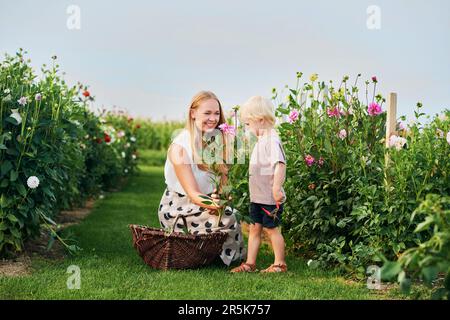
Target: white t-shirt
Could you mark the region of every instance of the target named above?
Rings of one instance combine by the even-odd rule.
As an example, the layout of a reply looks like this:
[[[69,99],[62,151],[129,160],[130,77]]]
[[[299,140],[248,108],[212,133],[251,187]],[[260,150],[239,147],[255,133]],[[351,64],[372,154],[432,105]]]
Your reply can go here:
[[[212,183],[211,176],[208,172],[200,170],[194,162],[191,145],[190,141],[191,141],[190,133],[187,129],[183,129],[174,139],[171,144],[177,144],[184,148],[189,158],[193,174],[200,189],[199,191],[205,194],[209,194],[213,192],[214,188]],[[170,190],[177,192],[181,194],[187,195],[186,191],[182,187],[175,173],[174,166],[167,155],[164,171],[165,178],[165,182],[169,189]]]
[[[275,205],[276,203],[272,193],[272,189],[274,178],[275,165],[279,162],[286,164],[286,159],[280,138],[279,137],[273,129],[270,134],[258,137],[258,141],[255,145],[251,155],[249,167],[249,182],[250,202],[269,205]],[[281,187],[281,191],[285,198],[285,191]]]

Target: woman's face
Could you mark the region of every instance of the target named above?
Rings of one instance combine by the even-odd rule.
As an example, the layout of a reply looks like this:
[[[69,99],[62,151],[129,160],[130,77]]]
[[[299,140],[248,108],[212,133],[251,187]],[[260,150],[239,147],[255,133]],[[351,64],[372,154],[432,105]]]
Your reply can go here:
[[[209,100],[202,101],[196,109],[192,110],[191,116],[194,120],[196,127],[203,132],[211,132],[216,128],[220,118],[220,107],[218,102],[214,99],[207,99]]]

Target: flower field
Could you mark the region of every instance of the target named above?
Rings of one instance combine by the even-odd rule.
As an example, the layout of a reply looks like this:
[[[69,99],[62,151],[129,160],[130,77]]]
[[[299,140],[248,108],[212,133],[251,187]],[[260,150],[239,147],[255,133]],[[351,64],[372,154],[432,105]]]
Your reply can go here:
[[[283,141],[287,157],[287,179],[285,187],[287,198],[283,227],[290,252],[307,258],[311,267],[331,268],[360,279],[366,279],[369,266],[379,266],[379,276],[387,280],[398,280],[405,292],[411,290],[411,280],[421,279],[430,285],[437,282],[441,287],[436,292],[436,297],[449,297],[450,287],[450,229],[449,225],[450,175],[450,109],[432,117],[423,113],[421,103],[416,104],[415,119],[406,124],[406,116],[397,117],[395,130],[386,142],[387,115],[385,105],[386,99],[376,91],[378,80],[375,76],[364,82],[362,91],[358,85],[359,75],[351,85],[346,75],[337,87],[332,82],[326,83],[318,80],[318,75],[314,74],[301,85],[302,74],[297,72],[297,85],[293,88],[286,87],[283,94],[274,89],[273,96],[277,106],[278,130]],[[231,168],[231,180],[234,187],[233,196],[240,201],[236,205],[242,213],[248,211],[247,179],[246,166],[236,165]],[[236,119],[228,119],[238,125]],[[243,131],[242,125],[237,135]]]
[[[448,218],[448,202],[450,191],[450,109],[436,116],[427,116],[421,111],[422,105],[418,102],[415,112],[415,120],[405,124],[405,116],[398,117],[396,131],[386,144],[386,113],[384,109],[385,98],[376,92],[377,77],[364,82],[362,91],[358,86],[359,75],[351,85],[348,77],[344,77],[338,86],[318,81],[317,75],[313,75],[301,86],[302,73],[297,73],[297,87],[288,89],[287,98],[280,101],[280,94],[274,89],[274,97],[278,102],[277,111],[282,120],[279,130],[285,145],[288,161],[288,168],[286,189],[288,196],[284,226],[290,248],[311,258],[315,265],[332,266],[365,279],[367,267],[374,264],[381,266],[389,259],[396,259],[406,250],[417,246],[433,237],[439,237],[442,254],[449,254],[449,231],[448,224],[431,219],[440,213]],[[436,279],[439,273],[448,273],[449,263],[437,265],[428,258],[420,262],[414,261],[423,267],[432,267],[431,275],[427,273],[428,279]],[[428,203],[428,224],[423,224],[424,215],[412,214],[424,200]],[[441,207],[432,207],[430,200],[441,203]],[[440,229],[432,228],[432,221],[441,225]],[[389,274],[391,266],[387,265],[383,270]],[[406,278],[404,272],[399,280]],[[443,238],[438,232],[447,234]],[[401,269],[397,266],[397,275]]]
[[[279,130],[287,156],[287,179],[284,187],[287,195],[282,227],[290,255],[307,259],[309,268],[328,268],[362,280],[367,278],[367,268],[372,265],[381,266],[384,279],[398,280],[405,291],[410,291],[412,280],[421,279],[430,285],[438,283],[439,287],[434,293],[437,298],[449,297],[450,287],[450,109],[433,116],[423,113],[421,103],[416,104],[414,121],[406,122],[406,116],[397,117],[395,133],[386,141],[386,100],[377,90],[378,79],[374,77],[360,84],[360,75],[351,83],[346,75],[339,84],[321,82],[315,73],[304,81],[302,73],[297,73],[296,87],[273,91]],[[56,57],[52,58],[51,65],[41,67],[42,76],[37,76],[23,50],[6,58],[0,63],[0,253],[3,258],[22,250],[24,242],[39,235],[45,229],[53,240],[60,240],[69,251],[75,252],[80,248],[58,232],[54,220],[60,211],[82,205],[88,198],[96,198],[104,191],[116,189],[127,181],[127,177],[137,171],[140,151],[158,150],[157,166],[161,166],[165,159],[162,155],[170,144],[173,133],[185,124],[180,121],[155,122],[149,119],[134,119],[123,111],[93,111],[94,98],[88,87],[79,84],[70,88],[59,70]],[[244,214],[248,212],[248,162],[231,165],[229,177],[231,198],[234,207]],[[245,136],[236,106],[221,129],[224,133],[241,139]],[[247,145],[235,155],[244,152],[248,156],[251,147]],[[152,156],[144,161],[154,161]],[[156,164],[146,163],[149,168]]]

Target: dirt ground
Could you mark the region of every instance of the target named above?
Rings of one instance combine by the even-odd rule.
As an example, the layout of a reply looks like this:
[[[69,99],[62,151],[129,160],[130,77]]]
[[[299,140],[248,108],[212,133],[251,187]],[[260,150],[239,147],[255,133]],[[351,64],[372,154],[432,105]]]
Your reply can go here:
[[[31,258],[35,256],[56,260],[60,259],[64,259],[65,253],[64,246],[57,241],[56,240],[50,250],[47,250],[47,246],[49,241],[49,236],[48,231],[42,229],[40,237],[27,241],[24,245],[23,251],[13,258],[0,260],[0,276],[5,276],[10,277],[31,275]],[[91,199],[86,202],[85,207],[77,208],[67,211],[62,211],[55,220],[57,224],[57,230],[60,231],[72,225],[77,224],[88,215],[89,215],[95,203],[95,199]]]

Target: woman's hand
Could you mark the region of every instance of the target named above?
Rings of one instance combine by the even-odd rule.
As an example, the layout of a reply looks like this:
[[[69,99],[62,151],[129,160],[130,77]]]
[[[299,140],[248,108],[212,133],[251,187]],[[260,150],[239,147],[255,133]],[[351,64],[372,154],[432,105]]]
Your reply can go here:
[[[202,197],[207,195],[205,195],[201,193],[196,193],[198,194],[192,195],[190,197],[191,201],[195,204],[199,206],[207,209],[214,212],[221,208],[220,204],[219,203],[219,199],[210,197],[209,201],[213,202],[211,203],[213,204],[204,204],[203,201],[208,201]]]
[[[214,189],[212,195],[211,193],[211,198],[215,201],[217,201],[217,203],[221,200],[220,195],[217,191],[217,189]],[[216,211],[218,210],[210,210],[210,214],[216,214]],[[229,196],[228,200],[232,200],[232,198],[233,197]]]

